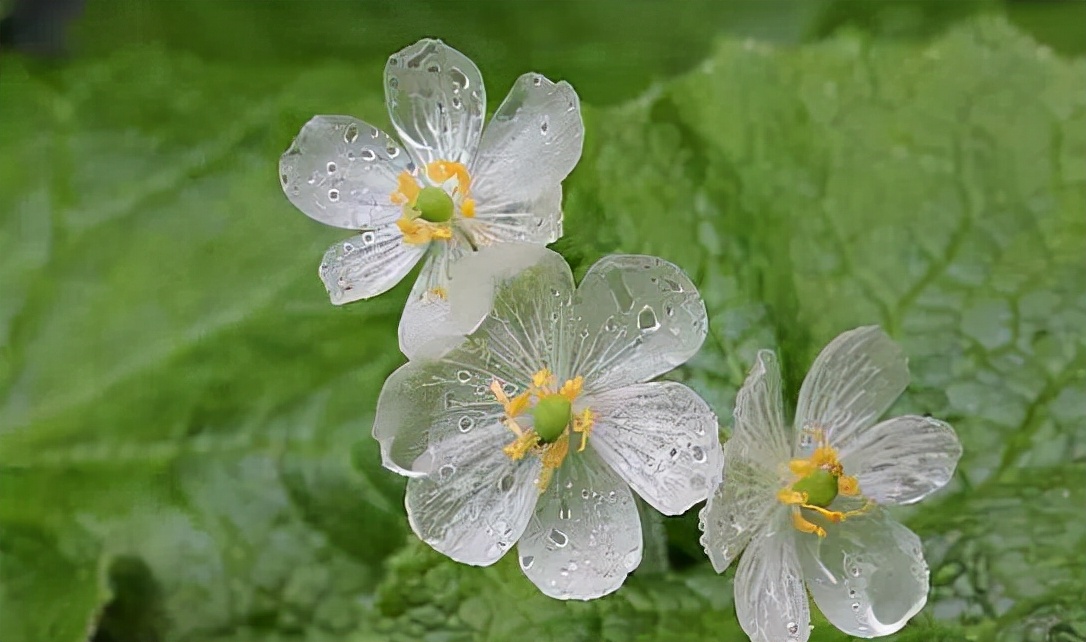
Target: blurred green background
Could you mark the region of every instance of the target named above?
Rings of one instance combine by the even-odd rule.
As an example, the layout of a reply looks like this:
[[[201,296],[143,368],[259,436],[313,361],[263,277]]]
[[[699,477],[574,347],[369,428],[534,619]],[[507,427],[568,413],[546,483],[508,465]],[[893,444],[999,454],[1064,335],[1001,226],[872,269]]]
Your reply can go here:
[[[697,516],[647,519],[645,562],[617,594],[589,603],[564,604],[539,596],[510,558],[487,570],[457,566],[414,541],[405,524],[401,479],[382,470],[368,431],[382,378],[400,363],[394,328],[411,279],[380,299],[333,309],[315,273],[322,251],[343,235],[304,218],[280,194],[275,163],[301,125],[315,113],[348,113],[387,129],[380,76],[386,56],[424,36],[439,36],[477,61],[494,108],[517,75],[531,69],[572,83],[584,100],[586,153],[566,186],[566,237],[555,244],[579,273],[608,251],[655,253],[683,265],[699,284],[711,316],[710,337],[697,359],[673,375],[701,391],[724,419],[756,349],[776,348],[782,356],[792,400],[811,358],[837,332],[866,323],[882,323],[910,354],[914,383],[892,412],[929,412],[956,425],[967,451],[949,489],[897,514],[924,538],[933,584],[929,606],[893,640],[1072,642],[1086,640],[1086,130],[1086,2],[762,0],[578,1],[89,0],[61,38],[60,23],[6,23],[0,54],[0,642],[190,642],[429,640],[743,640],[731,606],[731,573],[714,575],[697,545]],[[846,640],[816,615],[814,642]],[[0,11],[21,15],[11,0]]]

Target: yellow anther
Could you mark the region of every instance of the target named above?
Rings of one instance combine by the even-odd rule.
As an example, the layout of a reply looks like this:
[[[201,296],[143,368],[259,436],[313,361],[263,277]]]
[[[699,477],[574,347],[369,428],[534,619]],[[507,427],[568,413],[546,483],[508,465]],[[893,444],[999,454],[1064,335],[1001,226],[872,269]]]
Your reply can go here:
[[[861,495],[860,494],[859,482],[855,477],[846,475],[841,475],[838,479],[838,491],[840,495],[852,497]]]
[[[532,386],[536,389],[543,391],[547,391],[554,381],[554,376],[548,368],[544,368],[532,375]]]
[[[527,391],[511,399],[505,407],[505,409],[507,416],[514,417],[521,415],[529,408],[531,400],[531,395]]]
[[[397,220],[396,224],[401,231],[405,242],[411,244],[424,244],[430,242],[432,235],[432,228],[424,221],[417,219],[404,217]]]
[[[427,164],[426,168],[426,172],[429,179],[436,184],[440,185],[451,178],[457,179],[457,185],[454,191],[465,197],[470,189],[470,176],[466,167],[463,163],[440,160]]]
[[[594,416],[590,409],[587,408],[573,418],[573,431],[581,434],[581,441],[579,446],[577,452],[581,452],[585,450],[590,433],[594,424]]]
[[[525,455],[538,445],[538,437],[533,431],[527,431],[522,434],[511,443],[503,448],[503,452],[509,457],[515,461],[522,459]]]
[[[428,293],[433,296],[444,300],[448,298],[447,291],[444,287],[439,286],[429,289]]]
[[[552,443],[545,446],[541,456],[542,469],[537,480],[537,486],[540,493],[544,492],[553,476],[555,470],[559,468],[562,464],[569,451],[569,441],[568,432]]]
[[[583,376],[578,376],[573,379],[569,380],[564,383],[559,391],[560,395],[567,398],[571,402],[573,402],[583,389]]]
[[[412,206],[417,198],[421,187],[412,174],[405,170],[397,176],[397,189],[390,196],[392,202],[396,204]]]
[[[807,500],[806,494],[794,491],[789,488],[784,488],[777,492],[777,499],[782,503],[788,505],[803,505]]]
[[[470,198],[464,198],[460,205],[461,215],[466,218],[473,218],[475,215],[475,201]]]
[[[800,509],[797,507],[793,509],[792,516],[793,526],[798,530],[802,532],[815,534],[820,537],[826,537],[826,531],[822,528],[804,518]]]
[[[452,230],[447,226],[439,226],[431,224],[431,234],[432,238],[442,240],[448,240],[452,238]]]

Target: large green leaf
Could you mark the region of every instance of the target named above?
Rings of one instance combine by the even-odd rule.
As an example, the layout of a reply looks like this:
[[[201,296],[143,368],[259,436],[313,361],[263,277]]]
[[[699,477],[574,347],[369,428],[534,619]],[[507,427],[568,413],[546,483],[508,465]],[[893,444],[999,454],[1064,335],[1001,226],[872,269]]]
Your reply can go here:
[[[554,602],[537,594],[510,559],[489,570],[457,566],[410,540],[400,504],[401,480],[381,470],[368,430],[380,382],[399,362],[394,329],[407,284],[374,302],[331,308],[314,273],[321,251],[339,235],[295,213],[279,192],[275,160],[303,121],[313,113],[352,113],[384,126],[379,62],[298,64],[255,56],[241,67],[208,54],[142,44],[49,69],[5,58],[0,87],[0,441],[0,625],[5,642],[104,641],[500,639],[526,632],[540,639],[718,639],[739,634],[730,600],[730,574],[714,576],[697,550],[694,515],[666,521],[672,570],[641,569],[618,594],[585,605]],[[1061,59],[997,20],[967,23],[927,44],[885,43],[854,33],[792,50],[744,41],[720,43],[699,67],[623,105],[587,110],[586,155],[567,187],[567,236],[556,245],[580,271],[610,250],[659,254],[684,266],[699,283],[711,315],[711,334],[702,353],[680,373],[725,417],[756,348],[779,348],[792,392],[818,349],[843,328],[881,322],[911,355],[914,385],[894,410],[932,413],[956,424],[967,451],[951,488],[901,516],[924,536],[933,568],[933,603],[897,640],[1086,635],[1085,527],[1078,515],[1086,482],[1086,338],[1086,100],[1081,91],[1086,65]],[[817,620],[814,641],[843,639]],[[482,49],[476,59],[486,74],[492,57]],[[508,78],[522,68],[503,62]]]

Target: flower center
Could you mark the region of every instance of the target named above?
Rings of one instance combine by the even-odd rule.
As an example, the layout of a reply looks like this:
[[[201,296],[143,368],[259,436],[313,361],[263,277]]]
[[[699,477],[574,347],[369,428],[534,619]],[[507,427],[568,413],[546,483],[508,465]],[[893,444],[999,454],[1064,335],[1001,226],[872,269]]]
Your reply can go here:
[[[568,453],[571,433],[579,433],[581,437],[578,453],[584,450],[594,422],[594,415],[588,407],[575,414],[573,404],[583,389],[583,378],[579,376],[566,381],[560,388],[555,389],[555,376],[545,367],[533,375],[531,386],[520,394],[510,398],[498,380],[492,381],[490,389],[505,411],[504,423],[514,435],[514,440],[503,448],[503,452],[513,460],[519,460],[530,454],[541,457],[543,468],[536,483],[541,493],[545,490],[556,469],[560,467]],[[525,420],[530,417],[531,425],[527,425]]]
[[[475,202],[468,196],[471,179],[466,167],[462,163],[440,160],[426,164],[425,175],[431,185],[423,186],[415,175],[404,169],[397,178],[397,188],[389,197],[393,203],[402,205],[402,216],[396,222],[403,234],[406,242],[414,244],[424,244],[434,240],[447,240],[452,238],[451,225],[457,210],[462,218],[474,218]]]
[[[792,506],[793,525],[802,532],[815,534],[823,538],[827,533],[822,527],[810,521],[804,514],[804,510],[818,514],[836,524],[850,516],[861,514],[875,505],[868,499],[860,509],[845,511],[829,510],[829,506],[838,496],[851,497],[862,497],[856,477],[845,475],[836,450],[828,444],[823,429],[806,429],[815,438],[816,448],[807,459],[793,459],[788,464],[789,471],[794,478],[792,482],[779,491],[777,497],[780,502]]]

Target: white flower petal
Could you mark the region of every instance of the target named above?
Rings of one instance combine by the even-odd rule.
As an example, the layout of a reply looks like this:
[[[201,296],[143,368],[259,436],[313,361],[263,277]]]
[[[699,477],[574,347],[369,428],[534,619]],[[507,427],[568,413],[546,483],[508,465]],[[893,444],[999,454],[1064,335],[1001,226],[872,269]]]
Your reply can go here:
[[[781,486],[772,469],[755,460],[751,460],[740,444],[733,439],[724,444],[723,481],[710,496],[699,517],[699,525],[703,534],[700,541],[717,573],[723,573],[747,545],[754,534],[763,528],[783,507],[775,497]]]
[[[399,229],[394,226],[387,226],[373,230],[368,230],[332,246],[324,255],[318,273],[324,283],[333,304],[339,305],[376,296],[385,292],[402,280],[424,254],[428,246],[405,243]]]
[[[919,416],[902,416],[881,422],[863,432],[840,453],[845,472],[858,478],[863,495],[881,504],[906,504],[918,501],[946,484],[951,479],[963,449],[952,427],[946,423],[932,418]]]
[[[929,575],[919,538],[907,528],[888,517],[882,510],[861,516],[852,517],[841,523],[827,525],[827,536],[823,539],[812,535],[800,536],[799,555],[809,589],[818,607],[833,625],[850,635],[867,638],[891,634],[901,629],[909,619],[923,608],[927,598]]]
[[[475,64],[463,54],[438,40],[424,39],[390,56],[385,68],[386,96],[390,118],[402,140],[424,164],[438,160],[468,163],[477,148],[483,128],[486,106],[485,90],[481,74]]]
[[[830,342],[816,358],[801,387],[795,421],[797,444],[808,443],[803,432],[805,427],[823,428],[831,445],[839,449],[848,449],[850,441],[858,436],[861,431],[873,425],[905,389],[909,378],[906,359],[900,347],[878,326],[866,326],[843,333]]]
[[[529,579],[546,595],[560,599],[593,599],[615,591],[641,562],[642,536],[638,513],[630,488],[589,449],[581,453],[571,452],[542,495],[518,545],[521,568]]]
[[[400,350],[408,359],[437,358],[460,343],[466,335],[472,332],[487,312],[489,308],[480,306],[472,315],[465,311],[453,318],[452,303],[456,288],[452,278],[452,266],[465,256],[464,245],[456,243],[439,242],[426,260],[407,300],[398,328]]]
[[[741,626],[753,642],[805,642],[809,637],[809,609],[795,546],[795,531],[787,520],[787,511],[779,511],[777,517],[753,538],[740,559],[734,582],[734,597],[737,616]]]
[[[584,130],[577,94],[567,82],[555,83],[536,73],[527,73],[518,79],[488,125],[483,135],[478,154],[470,168],[473,178],[472,195],[477,199],[479,216],[531,211],[526,205],[538,201],[540,196],[562,182],[574,168],[582,153]]]
[[[461,221],[479,243],[486,244],[509,242],[519,242],[548,244],[560,238],[563,232],[562,213],[562,188],[559,183],[545,190],[534,200],[521,202],[507,208],[508,211],[477,211],[475,218]]]
[[[480,310],[490,311],[462,346],[455,351],[456,359],[474,359],[505,381],[529,382],[533,374],[546,367],[557,373],[563,372],[563,360],[566,330],[560,320],[568,317],[574,290],[572,273],[566,261],[558,254],[541,246],[518,244],[504,244],[467,256],[452,265],[453,290],[449,294],[455,323],[467,325]]]
[[[386,226],[401,216],[401,206],[392,203],[390,197],[397,187],[397,176],[411,165],[411,158],[384,132],[353,117],[324,115],[312,118],[302,129],[280,160],[280,178],[283,189],[289,200],[306,215],[327,225],[356,230]]]
[[[591,408],[596,417],[589,441],[603,460],[627,482],[648,503],[664,514],[676,515],[683,513],[696,503],[705,500],[719,482],[723,461],[716,416],[705,402],[690,388],[675,382],[655,382],[633,385],[586,398],[584,404]]]
[[[408,481],[405,502],[410,524],[417,536],[438,551],[459,562],[483,566],[496,562],[521,536],[535,507],[539,492],[533,482],[540,468],[539,459],[534,457],[514,462],[498,448],[482,439],[470,439],[454,436],[442,441],[434,451],[433,472],[425,477],[413,478]]]
[[[743,458],[757,462],[761,462],[771,469],[790,458],[792,450],[792,436],[784,421],[780,371],[776,355],[769,350],[760,350],[757,355],[755,364],[737,395],[734,412],[734,428],[731,442],[744,447]]]
[[[636,255],[610,255],[600,260],[590,268],[577,290],[573,311],[577,333],[569,339],[573,342],[574,365],[571,371],[584,376],[586,389],[591,392],[602,391],[649,380],[682,364],[695,354],[702,344],[707,332],[706,310],[697,290],[686,274],[675,265],[656,257]]]

